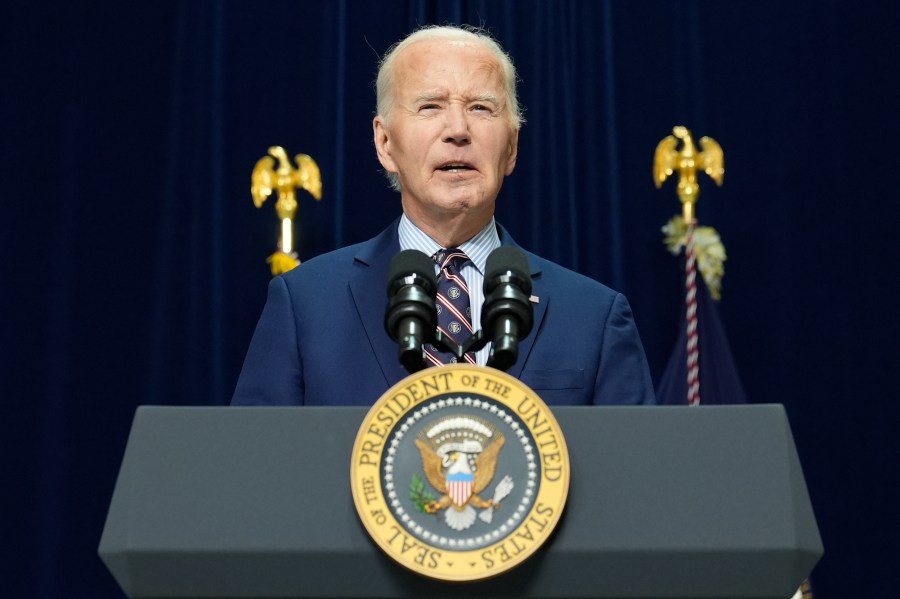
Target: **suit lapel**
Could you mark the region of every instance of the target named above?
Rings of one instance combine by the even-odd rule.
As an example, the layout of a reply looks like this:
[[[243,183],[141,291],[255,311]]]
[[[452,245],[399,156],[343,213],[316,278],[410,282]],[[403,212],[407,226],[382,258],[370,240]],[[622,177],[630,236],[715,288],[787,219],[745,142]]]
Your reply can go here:
[[[390,338],[384,326],[384,313],[387,301],[386,291],[388,270],[391,260],[400,250],[397,232],[397,220],[378,236],[367,242],[363,243],[354,258],[355,264],[360,269],[358,274],[349,281],[350,291],[373,353],[384,375],[386,383],[391,386],[407,375],[397,358],[397,343]]]

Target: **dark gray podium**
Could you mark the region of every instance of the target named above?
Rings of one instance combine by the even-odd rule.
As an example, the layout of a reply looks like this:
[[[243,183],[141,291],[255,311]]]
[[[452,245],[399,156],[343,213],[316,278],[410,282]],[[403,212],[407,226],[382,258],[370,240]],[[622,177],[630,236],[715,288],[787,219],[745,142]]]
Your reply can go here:
[[[354,509],[349,482],[350,452],[366,408],[206,408],[142,407],[137,411],[100,545],[99,554],[130,598],[447,597],[541,597],[789,599],[824,551],[783,407],[769,406],[557,408],[553,410],[566,436],[571,458],[571,487],[565,515],[554,536],[529,562],[499,577],[476,583],[445,583],[423,578],[393,563],[368,538]]]

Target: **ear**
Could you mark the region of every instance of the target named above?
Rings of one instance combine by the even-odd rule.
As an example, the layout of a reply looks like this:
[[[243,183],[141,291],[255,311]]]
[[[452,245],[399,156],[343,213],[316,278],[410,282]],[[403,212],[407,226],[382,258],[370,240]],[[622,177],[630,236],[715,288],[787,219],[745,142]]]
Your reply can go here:
[[[380,163],[387,172],[396,173],[397,171],[396,165],[391,156],[391,144],[389,132],[383,117],[379,115],[373,119],[373,132],[375,149]]]
[[[507,162],[505,174],[507,176],[511,174],[515,167],[517,158],[519,129],[516,129],[511,133],[509,149],[509,156]]]

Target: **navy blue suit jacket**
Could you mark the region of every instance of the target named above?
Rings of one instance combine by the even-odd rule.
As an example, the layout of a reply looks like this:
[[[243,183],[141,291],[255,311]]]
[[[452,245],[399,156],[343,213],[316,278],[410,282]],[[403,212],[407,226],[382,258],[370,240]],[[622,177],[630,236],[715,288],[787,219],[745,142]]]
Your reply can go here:
[[[372,240],[315,257],[271,281],[265,306],[250,345],[232,401],[232,405],[369,405],[408,374],[397,361],[397,346],[383,326],[389,262],[400,250],[396,222]],[[507,372],[535,390],[550,405],[621,404],[653,404],[655,400],[646,359],[626,297],[593,280],[526,252],[533,280],[533,294],[540,299],[534,306],[534,325],[531,333],[520,342],[518,360]],[[502,227],[497,227],[502,245],[515,243]]]

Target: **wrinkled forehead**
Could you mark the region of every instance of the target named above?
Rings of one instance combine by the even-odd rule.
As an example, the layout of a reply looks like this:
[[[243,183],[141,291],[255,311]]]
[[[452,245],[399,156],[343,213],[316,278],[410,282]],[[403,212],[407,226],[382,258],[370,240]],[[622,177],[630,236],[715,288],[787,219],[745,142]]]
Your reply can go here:
[[[458,91],[477,96],[492,93],[499,98],[503,98],[504,90],[503,71],[497,59],[491,51],[480,43],[466,40],[420,40],[403,49],[397,58],[396,69],[396,91],[404,94],[411,93],[416,94],[426,91],[438,91],[447,86],[452,86]]]

